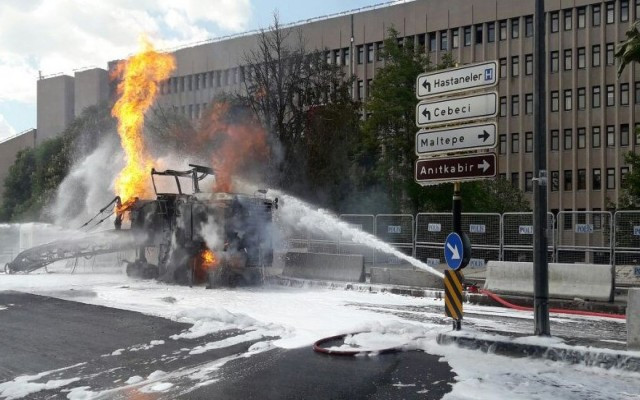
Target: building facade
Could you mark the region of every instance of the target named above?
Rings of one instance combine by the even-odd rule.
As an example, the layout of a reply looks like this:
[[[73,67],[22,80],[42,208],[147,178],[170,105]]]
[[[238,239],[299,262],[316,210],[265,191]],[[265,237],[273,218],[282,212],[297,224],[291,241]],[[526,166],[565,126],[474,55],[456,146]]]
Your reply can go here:
[[[547,0],[545,4],[547,33],[547,153],[549,180],[549,208],[554,211],[605,210],[616,203],[621,191],[621,183],[629,169],[624,163],[624,153],[639,150],[640,139],[635,133],[640,123],[640,68],[630,65],[619,78],[613,53],[632,22],[640,18],[640,0],[597,1],[593,0]],[[417,0],[385,7],[369,9],[296,25],[306,40],[308,49],[325,49],[328,62],[339,64],[355,79],[352,95],[357,99],[366,100],[377,69],[384,65],[380,51],[389,28],[396,28],[403,42],[412,41],[428,54],[432,62],[437,63],[449,51],[459,64],[497,60],[500,66],[499,92],[500,110],[498,119],[499,139],[499,174],[531,197],[533,169],[533,1],[511,0]],[[246,35],[175,50],[177,66],[170,79],[162,84],[158,105],[172,108],[192,119],[198,119],[214,97],[222,93],[242,90],[245,74],[246,54],[256,48],[257,34]],[[38,129],[40,133],[40,89],[38,95]]]

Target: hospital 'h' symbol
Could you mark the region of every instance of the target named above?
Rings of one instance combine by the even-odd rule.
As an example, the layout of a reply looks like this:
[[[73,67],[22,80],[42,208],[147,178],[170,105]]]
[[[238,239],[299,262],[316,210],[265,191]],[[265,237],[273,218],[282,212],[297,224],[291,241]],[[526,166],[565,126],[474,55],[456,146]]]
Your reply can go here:
[[[485,81],[492,81],[493,79],[493,69],[491,68],[486,68],[485,71],[484,75],[485,77]]]

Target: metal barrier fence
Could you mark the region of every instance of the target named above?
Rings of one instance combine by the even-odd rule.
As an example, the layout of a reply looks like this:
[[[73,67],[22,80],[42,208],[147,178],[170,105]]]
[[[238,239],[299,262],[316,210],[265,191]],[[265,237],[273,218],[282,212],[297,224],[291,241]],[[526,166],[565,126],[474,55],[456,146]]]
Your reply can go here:
[[[371,235],[375,235],[375,215],[351,214],[340,214],[340,219],[346,222],[353,227]],[[374,264],[375,250],[371,247],[352,241],[342,241],[339,242],[339,254],[359,254],[363,255],[365,264]]]
[[[375,219],[375,233],[378,238],[391,245],[400,251],[410,256],[414,256],[414,216],[407,214],[378,214]],[[402,262],[399,258],[376,249],[374,259],[374,264],[401,264]]]
[[[617,211],[614,217],[614,260],[616,266],[636,266],[640,267],[640,211]]]
[[[488,260],[501,260],[501,214],[479,213],[463,213],[461,219],[462,231],[468,235],[473,247],[472,258],[470,262],[470,267],[480,268],[485,266]],[[444,263],[444,245],[447,235],[453,231],[452,213],[419,213],[416,218],[415,257],[433,267]]]
[[[608,264],[633,267],[636,275],[640,276],[640,211],[619,211],[615,213],[600,211],[561,211],[555,216],[548,212],[547,224],[548,262]],[[447,235],[453,231],[451,213],[420,213],[415,216],[407,214],[342,214],[340,219],[357,229],[373,235],[402,252],[433,266],[444,263],[444,245]],[[462,230],[469,236],[473,251],[469,268],[482,267],[490,260],[519,261],[533,261],[533,214],[529,212],[509,212],[504,214],[480,213],[462,213]],[[288,229],[288,246],[309,251],[342,254],[362,254],[367,265],[382,264],[386,265],[403,263],[396,257],[353,240],[336,226],[335,232],[325,227],[312,233],[295,227]]]
[[[579,263],[610,264],[614,263],[613,250],[613,220],[611,212],[595,211],[559,211],[557,219],[557,226],[556,233],[557,237],[555,262],[566,263]]]
[[[533,212],[507,212],[502,215],[502,261],[516,261],[533,262]],[[555,219],[553,213],[547,213],[547,243],[548,245],[547,258],[549,262],[553,262],[555,257]]]

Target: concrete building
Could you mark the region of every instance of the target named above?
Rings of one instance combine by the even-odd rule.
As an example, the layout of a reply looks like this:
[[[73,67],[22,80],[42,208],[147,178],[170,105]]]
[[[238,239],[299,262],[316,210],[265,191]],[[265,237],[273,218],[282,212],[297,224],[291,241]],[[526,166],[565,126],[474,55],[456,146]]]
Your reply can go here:
[[[639,139],[634,132],[640,121],[640,70],[638,66],[630,67],[618,79],[613,52],[631,23],[640,17],[640,0],[597,1],[593,0],[549,0],[545,2],[547,31],[547,79],[549,206],[550,210],[604,210],[619,197],[622,178],[630,169],[623,163],[623,153],[639,150]],[[450,51],[459,64],[498,59],[500,67],[499,102],[499,174],[530,195],[533,175],[533,1],[511,0],[418,0],[385,7],[366,9],[342,15],[306,22],[297,26],[307,40],[308,48],[327,49],[327,61],[341,65],[356,78],[352,93],[356,98],[365,100],[378,68],[385,64],[379,54],[387,30],[393,26],[404,40],[420,44],[433,62],[438,62]],[[159,105],[172,107],[192,118],[198,118],[206,106],[218,93],[242,90],[245,54],[256,47],[256,34],[249,34],[176,50],[177,68],[170,79],[162,85]],[[44,137],[67,121],[69,81],[65,80],[55,85],[56,94],[52,96],[44,82],[39,82],[38,103],[38,129]],[[55,101],[63,103],[48,110],[40,110]]]
[[[104,69],[96,68],[89,69],[75,72],[74,77],[74,116],[77,117],[88,107],[109,101],[110,90],[108,72]]]
[[[75,84],[73,77],[66,75],[61,75],[44,79],[37,80],[37,127],[39,134],[38,143],[56,136],[63,131],[72,122],[75,117],[74,108],[74,92]]]

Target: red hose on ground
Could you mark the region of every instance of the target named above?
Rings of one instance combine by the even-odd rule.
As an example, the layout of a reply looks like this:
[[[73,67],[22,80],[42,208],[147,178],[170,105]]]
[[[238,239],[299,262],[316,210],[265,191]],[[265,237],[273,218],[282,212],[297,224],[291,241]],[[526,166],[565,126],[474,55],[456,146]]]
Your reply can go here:
[[[613,314],[597,312],[585,311],[580,310],[558,309],[552,308],[548,310],[553,313],[566,314],[588,316],[602,317],[620,319],[626,319],[626,316],[623,314]],[[508,308],[509,308],[521,311],[533,311],[532,307],[519,306],[511,303],[503,299],[496,294],[488,290],[484,289],[479,289],[479,292],[488,296],[499,303]]]

